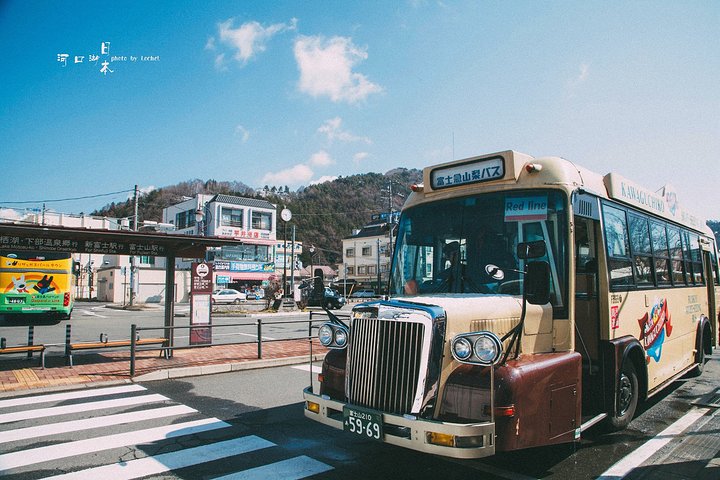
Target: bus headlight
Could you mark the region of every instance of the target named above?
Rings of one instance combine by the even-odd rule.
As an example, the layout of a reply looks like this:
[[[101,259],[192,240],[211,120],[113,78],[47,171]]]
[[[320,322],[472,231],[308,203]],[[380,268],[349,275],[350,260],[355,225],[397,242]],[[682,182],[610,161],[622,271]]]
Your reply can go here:
[[[349,332],[345,326],[334,323],[325,323],[318,329],[318,338],[321,344],[326,347],[336,349],[344,349],[347,345]]]
[[[451,350],[454,358],[461,363],[473,364],[486,366],[495,364],[502,355],[502,344],[499,338],[492,332],[483,331],[456,335],[452,341],[452,346]]]
[[[467,360],[472,354],[472,345],[468,339],[464,337],[456,337],[453,342],[452,347],[452,352],[454,357],[460,361]]]

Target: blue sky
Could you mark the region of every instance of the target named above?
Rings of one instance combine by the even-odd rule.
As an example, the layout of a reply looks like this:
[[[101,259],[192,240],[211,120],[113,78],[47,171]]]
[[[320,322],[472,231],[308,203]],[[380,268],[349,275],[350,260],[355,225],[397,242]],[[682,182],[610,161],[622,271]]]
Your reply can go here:
[[[385,171],[395,167],[421,168],[433,163],[509,149],[535,155],[560,155],[600,173],[614,171],[653,190],[671,182],[683,207],[709,218],[720,218],[718,156],[720,141],[720,1],[390,1],[386,2],[304,1],[5,1],[0,2],[0,45],[4,54],[0,75],[0,163],[3,173],[0,207],[37,208],[41,203],[10,203],[71,198],[164,186],[195,178],[241,181],[253,187],[289,185],[291,189],[336,176]],[[128,197],[126,192],[79,201],[47,202],[48,208],[71,213],[86,212]],[[127,58],[109,62],[104,75],[101,64],[114,56]],[[109,42],[109,55],[101,54],[102,42]],[[65,67],[57,57],[67,53]]]

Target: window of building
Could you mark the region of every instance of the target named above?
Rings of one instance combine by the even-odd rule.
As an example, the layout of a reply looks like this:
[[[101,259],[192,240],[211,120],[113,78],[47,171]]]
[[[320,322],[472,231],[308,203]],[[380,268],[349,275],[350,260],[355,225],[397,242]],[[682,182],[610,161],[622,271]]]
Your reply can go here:
[[[357,273],[358,275],[362,275],[366,274],[366,267],[364,266],[358,266],[357,269]]]
[[[346,269],[348,275],[354,275],[354,267],[352,266],[347,266]]]
[[[188,211],[181,212],[176,214],[175,223],[177,229],[183,229],[191,227],[196,225],[195,210],[186,210]]]
[[[243,209],[239,209],[227,207],[221,207],[221,225],[243,228]]]
[[[245,244],[237,246],[230,246],[222,247],[220,252],[216,252],[214,256],[214,260],[244,261],[263,262],[269,262],[271,251],[270,247],[266,245],[260,245]]]
[[[267,230],[271,230],[271,226],[272,214],[269,212],[256,211],[252,211],[251,218],[251,224],[253,229]]]
[[[147,265],[155,265],[155,257],[151,256],[140,256],[140,264]]]
[[[368,266],[367,269],[367,274],[372,275],[376,274],[376,266]]]
[[[345,252],[346,257],[354,257],[355,255],[355,248],[347,248]]]
[[[364,246],[362,249],[362,256],[371,256],[372,254],[372,247],[368,246]]]

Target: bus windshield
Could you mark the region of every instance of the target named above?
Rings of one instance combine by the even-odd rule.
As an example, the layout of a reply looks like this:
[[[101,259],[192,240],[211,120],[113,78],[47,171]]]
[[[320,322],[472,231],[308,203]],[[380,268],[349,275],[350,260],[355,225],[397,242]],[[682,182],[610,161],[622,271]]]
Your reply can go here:
[[[394,296],[407,296],[450,293],[471,294],[521,294],[524,261],[517,259],[518,242],[545,241],[547,253],[543,259],[551,265],[551,297],[554,307],[565,306],[564,296],[566,291],[567,241],[566,204],[563,193],[551,190],[499,192],[426,203],[407,209],[401,217],[390,283],[390,293]]]

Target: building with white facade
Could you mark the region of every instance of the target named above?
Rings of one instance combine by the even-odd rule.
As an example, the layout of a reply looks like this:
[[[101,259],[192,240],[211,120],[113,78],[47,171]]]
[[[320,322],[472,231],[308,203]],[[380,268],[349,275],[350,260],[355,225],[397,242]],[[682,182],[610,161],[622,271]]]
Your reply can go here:
[[[193,198],[189,198],[178,204],[163,209],[163,223],[174,225],[177,233],[232,238],[243,242],[242,246],[229,246],[208,251],[207,260],[214,262],[214,281],[216,285],[239,289],[261,285],[276,273],[277,218],[275,205],[265,200],[219,194],[215,195],[200,194]],[[192,259],[177,259],[176,269],[189,268]]]
[[[361,229],[353,231],[352,235],[343,239],[343,264],[339,270],[340,281],[344,279],[367,288],[371,288],[380,294],[385,291],[389,275],[391,259],[390,236],[390,228],[395,226],[379,216],[374,216],[372,221]]]

